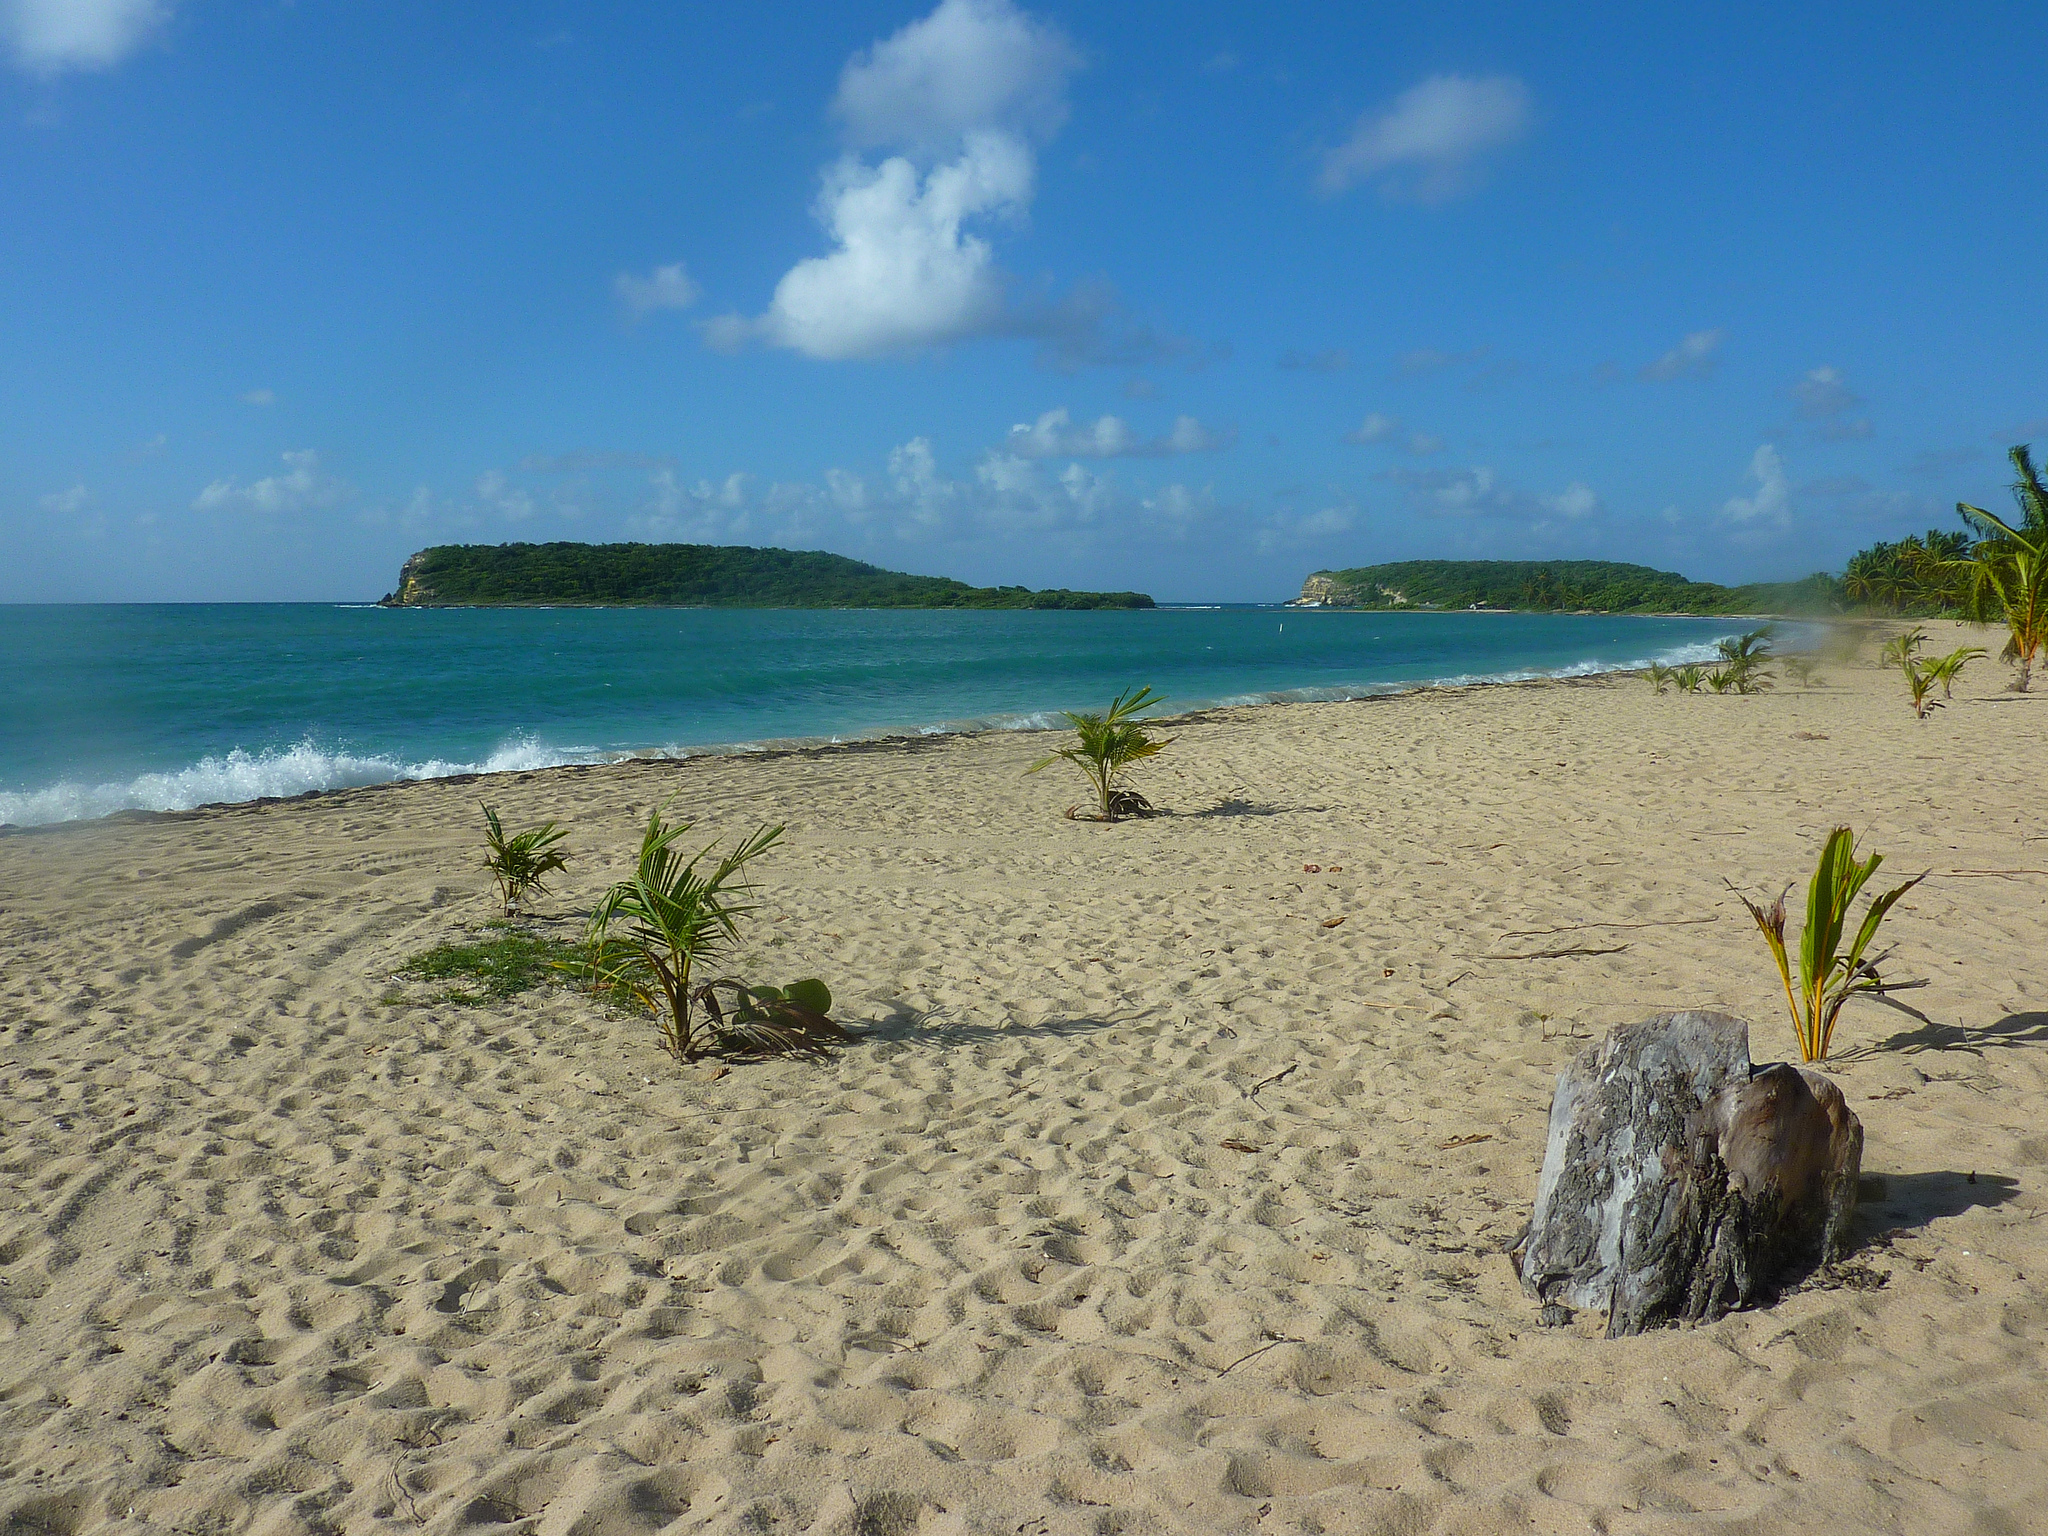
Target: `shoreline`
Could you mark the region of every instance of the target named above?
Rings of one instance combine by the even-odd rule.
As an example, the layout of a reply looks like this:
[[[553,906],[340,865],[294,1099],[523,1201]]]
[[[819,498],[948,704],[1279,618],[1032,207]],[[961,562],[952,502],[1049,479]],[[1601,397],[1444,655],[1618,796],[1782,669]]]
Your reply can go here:
[[[679,763],[706,760],[770,761],[782,758],[860,751],[913,751],[932,743],[989,736],[1026,736],[1068,729],[1062,724],[977,725],[939,726],[842,738],[779,738],[761,742],[714,743],[678,751],[648,750],[623,753],[601,761],[386,779],[361,784],[316,788],[285,796],[259,796],[237,801],[211,801],[173,809],[126,807],[95,816],[22,824],[0,822],[0,838],[115,822],[186,819],[247,808],[302,803],[329,797],[429,783],[461,784],[484,780],[520,779],[526,776],[615,768],[638,763]],[[1201,705],[1184,713],[1145,717],[1162,727],[1198,722],[1227,711],[1258,710],[1294,705],[1367,703],[1430,693],[1577,682],[1644,674],[1644,666],[1619,666],[1595,670],[1505,674],[1478,678],[1362,686],[1370,691],[1338,692],[1338,697],[1305,697],[1310,690],[1282,690],[1275,696]],[[1011,717],[1025,722],[1049,710]]]

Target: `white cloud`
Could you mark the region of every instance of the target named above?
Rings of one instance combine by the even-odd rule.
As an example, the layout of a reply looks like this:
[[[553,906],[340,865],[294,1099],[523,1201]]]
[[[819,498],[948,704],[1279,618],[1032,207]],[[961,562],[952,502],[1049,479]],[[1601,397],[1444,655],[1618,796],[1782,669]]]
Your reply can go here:
[[[1725,340],[1725,332],[1718,328],[1690,333],[1675,347],[1640,370],[1639,377],[1646,381],[1667,381],[1690,377],[1704,377],[1712,372],[1718,360],[1718,354]]]
[[[1488,349],[1484,346],[1464,351],[1450,352],[1434,348],[1415,349],[1405,353],[1396,359],[1396,372],[1399,377],[1406,378],[1426,376],[1450,368],[1476,362],[1486,356]]]
[[[1463,515],[1501,505],[1503,494],[1497,484],[1497,478],[1492,468],[1477,466],[1463,473],[1450,475],[1432,489],[1432,499],[1437,509],[1448,514]]]
[[[1065,85],[1081,58],[1059,30],[1016,9],[1008,0],[944,0],[931,14],[848,60],[834,104],[854,151],[823,172],[814,215],[832,238],[832,251],[797,263],[782,277],[764,314],[723,314],[702,326],[708,346],[733,351],[755,340],[832,361],[912,354],[974,337],[1036,338],[1055,366],[1136,366],[1184,354],[1188,345],[1131,322],[1104,286],[1083,286],[1056,303],[1040,297],[1015,306],[989,236],[993,227],[1024,222],[1036,189],[1035,142],[1054,134],[1066,116]],[[873,149],[895,151],[873,164],[859,152]]]
[[[1009,454],[1031,459],[1058,457],[1152,457],[1221,450],[1235,441],[1234,429],[1219,433],[1203,426],[1195,417],[1184,415],[1177,417],[1170,432],[1155,438],[1143,438],[1118,416],[1104,415],[1093,423],[1073,423],[1065,407],[1043,413],[1035,423],[1013,425],[1003,447]]]
[[[169,18],[171,6],[163,0],[0,0],[0,31],[20,68],[49,76],[68,70],[91,70],[112,67],[138,48]]]
[[[1066,119],[1065,83],[1083,59],[1059,29],[1019,11],[1007,0],[944,0],[931,14],[851,57],[842,71],[832,110],[843,122],[849,142],[858,148],[899,147],[934,156],[946,154],[967,135],[993,130],[1044,139],[1055,133]]]
[[[1842,441],[1870,437],[1872,430],[1868,419],[1849,415],[1864,402],[1849,387],[1839,369],[1824,365],[1808,371],[1790,390],[1801,419],[1813,423],[1816,435],[1825,440]]]
[[[1345,441],[1362,445],[1390,444],[1402,437],[1404,429],[1400,418],[1375,412],[1367,415],[1360,426],[1345,434]],[[1447,446],[1441,437],[1417,431],[1407,434],[1403,446],[1414,455],[1425,456],[1442,451]]]
[[[1579,520],[1591,516],[1600,510],[1600,501],[1595,492],[1583,481],[1573,481],[1558,495],[1540,497],[1540,503],[1546,510],[1571,520]]]
[[[82,512],[91,502],[91,494],[81,482],[61,492],[45,495],[39,499],[39,505],[44,512],[57,516],[70,517]]]
[[[849,158],[826,173],[817,212],[837,244],[832,254],[801,261],[780,279],[767,313],[751,323],[728,318],[708,334],[715,344],[730,344],[752,332],[777,345],[825,360],[861,359],[926,348],[1005,328],[1004,283],[989,242],[963,227],[974,218],[1022,218],[1031,198],[1035,171],[1030,151],[1020,138],[1001,133],[971,134],[960,157],[922,175],[907,158],[892,157],[874,169]]]
[[[613,292],[636,320],[659,309],[687,309],[695,303],[700,295],[698,285],[688,276],[683,263],[678,263],[657,267],[644,277],[622,272],[614,278]]]
[[[474,493],[479,503],[486,509],[513,521],[523,521],[532,517],[538,509],[531,494],[525,489],[511,483],[503,472],[493,469],[482,473],[475,482]]]
[[[276,394],[268,388],[258,388],[243,393],[238,397],[241,403],[254,407],[262,408],[274,405],[276,401]]]
[[[1402,93],[1386,111],[1362,115],[1347,142],[1325,151],[1317,185],[1331,196],[1365,179],[1393,172],[1382,185],[1386,193],[1439,202],[1469,189],[1476,181],[1476,162],[1483,153],[1516,141],[1528,130],[1533,117],[1528,90],[1520,80],[1507,76],[1476,78],[1438,74]]]
[[[241,510],[267,514],[300,510],[308,507],[332,505],[346,497],[349,487],[320,470],[318,453],[308,448],[281,454],[287,472],[241,485],[231,478],[213,481],[200,492],[191,505],[196,511]]]
[[[1732,497],[1722,506],[1722,516],[1734,522],[1747,526],[1784,526],[1789,520],[1789,486],[1781,457],[1773,445],[1763,444],[1753,454],[1748,476],[1757,483],[1755,493],[1748,497]]]

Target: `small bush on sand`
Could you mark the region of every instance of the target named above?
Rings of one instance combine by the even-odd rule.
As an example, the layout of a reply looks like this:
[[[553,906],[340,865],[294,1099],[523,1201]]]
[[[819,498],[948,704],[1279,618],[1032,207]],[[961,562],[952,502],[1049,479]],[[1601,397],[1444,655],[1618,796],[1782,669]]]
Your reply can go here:
[[[1926,643],[1928,636],[1924,627],[1915,626],[1910,629],[1885,641],[1880,650],[1880,660],[1883,665],[1907,669],[1920,647]]]
[[[566,868],[567,854],[556,846],[568,834],[550,819],[507,838],[495,809],[486,804],[483,808],[486,822],[486,867],[497,883],[506,916],[512,916],[529,892],[544,896],[549,894],[543,878]]]
[[[502,1001],[553,979],[580,954],[576,946],[536,935],[502,922],[486,924],[486,936],[470,942],[446,943],[412,956],[397,973],[402,980],[451,983],[428,999],[470,1006]]]
[[[1857,860],[1850,828],[1838,826],[1829,834],[1810,882],[1805,926],[1800,937],[1796,988],[1785,939],[1787,888],[1770,908],[1761,907],[1730,884],[1763,933],[1781,977],[1803,1061],[1826,1060],[1837,1016],[1851,995],[1884,987],[1876,967],[1887,955],[1864,955],[1888,911],[1926,875],[1919,876],[1873,899],[1852,942],[1845,951],[1841,946],[1849,909],[1857,895],[1884,860],[1879,853]]]
[[[1688,663],[1678,668],[1673,677],[1674,684],[1681,693],[1699,693],[1705,679],[1705,667],[1698,663]]]
[[[1707,680],[1719,692],[1734,692],[1747,695],[1763,692],[1771,687],[1771,675],[1765,664],[1773,656],[1772,643],[1775,626],[1763,625],[1738,637],[1721,640],[1717,648],[1724,665]],[[1725,676],[1725,684],[1715,684],[1714,676]]]
[[[656,1015],[665,1049],[679,1061],[694,1060],[708,1049],[733,1054],[819,1054],[852,1036],[826,1016],[832,999],[823,983],[810,979],[782,988],[750,985],[731,978],[705,979],[704,974],[736,950],[739,921],[756,910],[747,901],[746,867],[780,840],[784,827],[763,827],[705,870],[713,844],[687,858],[674,846],[692,827],[688,821],[667,822],[659,808],[651,812],[632,876],[613,885],[594,909],[587,930],[587,972],[597,990],[623,993]],[[706,1028],[696,1029],[696,1014],[702,1009]],[[717,1001],[721,988],[730,995],[726,1006]]]
[[[1987,653],[1983,647],[1961,647],[1943,656],[1926,662],[1925,669],[1933,679],[1941,684],[1944,699],[1951,699],[1953,682],[1969,662],[1984,657]]]
[[[1649,667],[1646,675],[1653,688],[1654,693],[1661,696],[1667,692],[1675,677],[1674,669],[1666,665],[1654,663]]]
[[[1816,687],[1822,685],[1819,673],[1821,663],[1817,658],[1804,656],[1789,656],[1782,662],[1784,669],[1801,687]]]
[[[1159,753],[1172,739],[1152,737],[1136,716],[1163,703],[1148,686],[1118,695],[1105,714],[1062,712],[1077,734],[1074,745],[1055,751],[1026,770],[1033,775],[1063,759],[1081,768],[1097,797],[1096,819],[1113,822],[1123,817],[1158,814],[1141,793],[1122,787],[1120,781],[1133,763]]]
[[[1932,698],[1932,691],[1938,679],[1935,663],[1924,663],[1910,659],[1905,663],[1904,674],[1909,692],[1909,697],[1918,719],[1925,720],[1931,711],[1945,707],[1942,701]]]

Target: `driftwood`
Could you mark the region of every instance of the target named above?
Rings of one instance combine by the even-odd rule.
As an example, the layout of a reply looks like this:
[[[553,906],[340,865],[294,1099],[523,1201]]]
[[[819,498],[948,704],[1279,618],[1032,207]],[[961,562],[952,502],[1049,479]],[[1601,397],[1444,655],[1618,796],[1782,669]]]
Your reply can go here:
[[[1665,1321],[1711,1321],[1758,1298],[1789,1268],[1841,1258],[1854,1217],[1863,1129],[1832,1081],[1819,1071],[1785,1064],[1752,1066],[1745,1022],[1716,1012],[1671,1013],[1619,1029],[1581,1054],[1558,1079],[1533,1217],[1513,1255],[1525,1290],[1544,1304],[1545,1322],[1565,1321],[1571,1308],[1604,1311],[1609,1337],[1632,1335]]]

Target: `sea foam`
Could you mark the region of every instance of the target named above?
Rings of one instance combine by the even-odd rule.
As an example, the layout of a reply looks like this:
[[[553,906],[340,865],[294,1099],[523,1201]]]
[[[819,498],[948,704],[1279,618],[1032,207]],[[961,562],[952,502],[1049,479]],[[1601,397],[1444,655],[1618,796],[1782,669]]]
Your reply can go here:
[[[509,772],[607,760],[616,754],[550,747],[530,737],[504,744],[479,763],[432,759],[411,763],[389,756],[329,751],[310,741],[254,753],[238,748],[170,772],[143,774],[124,782],[92,783],[64,781],[31,792],[0,792],[0,823],[32,826],[105,816],[123,810],[170,811],[396,781],[440,778],[466,774]]]

